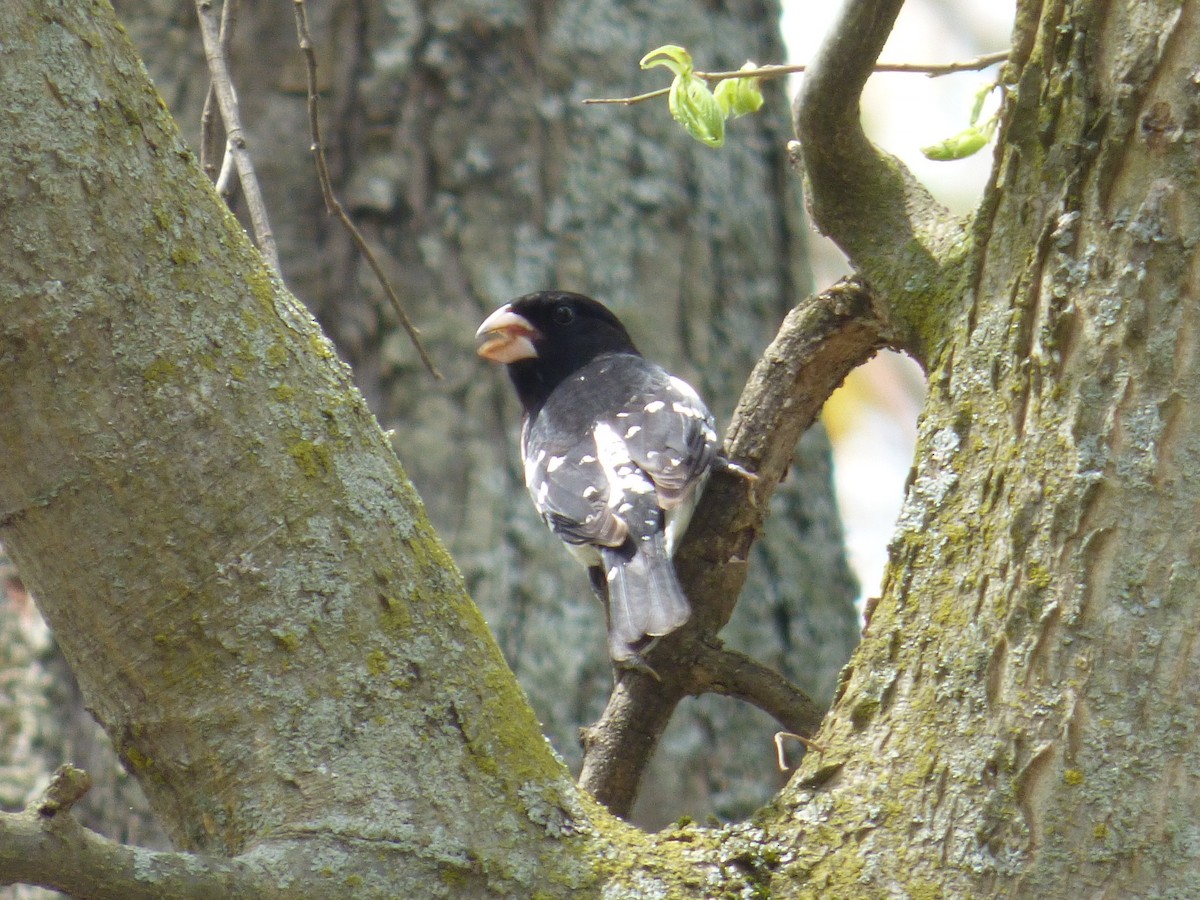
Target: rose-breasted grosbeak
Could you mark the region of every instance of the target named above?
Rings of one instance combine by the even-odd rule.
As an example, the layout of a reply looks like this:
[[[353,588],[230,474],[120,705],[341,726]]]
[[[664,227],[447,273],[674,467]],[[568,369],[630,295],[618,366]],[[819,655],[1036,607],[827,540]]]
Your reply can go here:
[[[621,322],[604,305],[579,294],[552,290],[522,296],[492,313],[478,329],[479,356],[505,364],[524,410],[521,444],[526,484],[544,521],[586,567],[593,587],[607,608],[610,657],[618,663],[639,664],[639,651],[684,623],[691,612],[670,560],[719,448],[713,417],[692,387],[641,356]]]

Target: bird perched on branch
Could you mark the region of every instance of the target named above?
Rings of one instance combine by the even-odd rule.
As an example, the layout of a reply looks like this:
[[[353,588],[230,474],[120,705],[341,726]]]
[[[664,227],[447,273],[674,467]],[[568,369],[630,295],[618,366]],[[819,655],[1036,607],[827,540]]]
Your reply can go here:
[[[490,314],[478,329],[479,356],[505,364],[523,408],[521,447],[526,485],[543,520],[587,568],[591,585],[607,608],[610,657],[618,664],[641,666],[640,652],[687,621],[691,609],[678,581],[671,557],[719,450],[714,418],[692,387],[640,355],[622,323],[601,303],[579,294],[549,290],[520,297]]]

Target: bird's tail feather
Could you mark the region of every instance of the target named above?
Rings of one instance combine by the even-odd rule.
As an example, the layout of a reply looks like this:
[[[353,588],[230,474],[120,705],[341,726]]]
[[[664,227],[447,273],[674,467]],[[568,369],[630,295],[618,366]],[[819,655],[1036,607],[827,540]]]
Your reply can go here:
[[[627,659],[638,654],[636,646],[649,638],[666,635],[686,622],[690,614],[690,607],[676,576],[673,564],[666,551],[663,536],[660,532],[636,541],[636,550],[630,557],[627,548],[600,548],[605,575],[607,579],[610,654],[614,660]]]

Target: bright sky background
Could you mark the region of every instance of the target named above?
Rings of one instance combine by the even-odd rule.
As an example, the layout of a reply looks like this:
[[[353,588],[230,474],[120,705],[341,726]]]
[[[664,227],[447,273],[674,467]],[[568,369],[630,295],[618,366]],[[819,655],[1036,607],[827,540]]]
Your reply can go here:
[[[877,596],[889,542],[903,495],[903,484],[911,465],[922,387],[921,371],[907,359],[886,354],[856,372],[826,407],[825,420],[834,443],[836,489],[847,533],[848,550],[864,596]],[[934,162],[925,159],[918,149],[948,137],[966,128],[976,91],[995,76],[996,68],[935,78],[912,74],[876,74],[868,84],[862,102],[868,135],[885,149],[902,159],[940,200],[957,213],[967,214],[976,204],[991,168],[992,147],[964,161]],[[908,0],[880,57],[881,62],[939,63],[963,60],[1008,47],[1016,0]],[[783,0],[782,28],[792,64],[810,61],[841,8],[841,1]],[[812,250],[818,290],[848,271],[839,251],[814,231]]]

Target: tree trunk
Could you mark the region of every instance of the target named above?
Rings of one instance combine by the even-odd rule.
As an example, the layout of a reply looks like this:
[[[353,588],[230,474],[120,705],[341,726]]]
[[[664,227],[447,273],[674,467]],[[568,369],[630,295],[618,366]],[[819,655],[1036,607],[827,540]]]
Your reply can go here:
[[[1200,168],[1196,152],[1200,114],[1200,5],[1194,2],[1115,5],[1079,1],[1043,7],[1022,3],[1009,71],[1013,78],[993,182],[972,225],[964,301],[925,322],[929,361],[930,389],[920,427],[917,463],[893,541],[885,590],[819,741],[829,751],[808,762],[787,793],[788,822],[806,823],[797,872],[814,894],[836,895],[853,871],[867,893],[901,890],[911,896],[1200,896],[1200,844],[1194,838],[1200,798],[1200,744],[1194,724],[1200,701],[1200,599],[1194,517],[1200,505],[1200,416],[1195,389],[1200,319]]]
[[[177,846],[220,854],[254,851],[257,866],[283,865],[269,891],[284,896],[321,895],[323,880],[351,874],[315,847],[371,846],[353,882],[414,896],[454,868],[468,886],[482,878],[534,891],[565,873],[549,856],[537,873],[517,875],[499,857],[547,835],[527,817],[554,819],[574,788],[541,739],[534,719],[383,435],[308,314],[280,288],[206,184],[110,13],[51,3],[0,10],[5,53],[0,159],[6,159],[0,251],[5,269],[2,319],[0,530],[99,719]],[[99,896],[128,896],[129,886],[96,888],[79,873],[81,851],[56,866],[52,886]],[[16,836],[0,839],[9,876],[37,864]],[[156,897],[177,891],[168,874],[127,859]],[[417,852],[401,880],[386,858]]]
[[[503,378],[475,361],[468,341],[480,316],[513,293],[559,283],[595,292],[637,321],[644,350],[697,380],[726,421],[744,374],[797,291],[809,289],[798,189],[783,169],[782,91],[768,86],[776,114],[743,121],[720,156],[686,138],[660,108],[628,114],[578,104],[582,96],[627,93],[642,79],[634,65],[648,20],[619,3],[595,8],[606,26],[597,32],[576,8],[511,7],[501,15],[483,14],[472,4],[439,3],[436,15],[418,4],[325,2],[309,6],[319,63],[324,131],[339,193],[376,248],[450,384],[432,384],[416,362],[372,276],[341,230],[325,214],[308,150],[303,67],[289,15],[277,5],[241,2],[232,48],[235,80],[251,147],[266,192],[288,284],[315,311],[379,417],[403,437],[398,449],[556,748],[578,769],[580,728],[596,719],[612,683],[604,648],[602,617],[580,572],[531,513],[512,452],[517,414]],[[813,432],[803,441],[793,476],[772,503],[772,527],[756,548],[750,586],[725,636],[825,701],[857,637],[853,583],[845,566],[823,435]],[[653,828],[684,815],[743,817],[780,787],[770,739],[778,725],[744,704],[702,697],[680,708],[646,777],[636,821]],[[193,8],[153,0],[119,0],[116,5],[161,92],[194,147],[208,79]],[[773,5],[706,11],[667,4],[650,11],[663,40],[683,40],[713,66],[739,65],[743,54],[767,60],[781,57]],[[66,758],[62,747],[95,740],[83,714],[74,714],[65,741],[49,743],[51,757]],[[117,838],[129,824],[87,817],[87,824]],[[724,324],[718,335],[702,325],[714,315]],[[46,686],[73,697],[71,683]],[[577,44],[591,48],[581,63]]]

